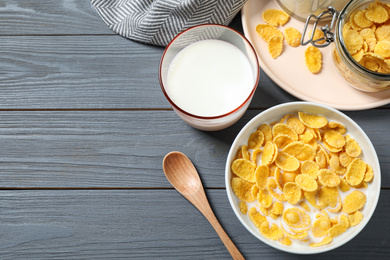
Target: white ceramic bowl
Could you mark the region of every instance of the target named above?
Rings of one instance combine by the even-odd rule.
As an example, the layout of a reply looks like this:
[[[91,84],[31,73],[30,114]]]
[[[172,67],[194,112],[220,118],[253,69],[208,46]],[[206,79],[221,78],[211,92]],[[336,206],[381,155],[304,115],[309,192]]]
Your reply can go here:
[[[292,102],[275,106],[259,114],[244,126],[235,139],[232,145],[227,158],[225,173],[225,180],[228,198],[234,212],[245,228],[257,238],[267,244],[277,249],[287,252],[299,254],[313,254],[325,252],[336,248],[346,243],[356,236],[366,225],[369,221],[375,210],[379,197],[381,185],[381,175],[379,161],[375,150],[371,142],[365,133],[352,119],[335,109],[319,104],[307,102]],[[274,122],[286,114],[297,113],[298,111],[325,116],[329,121],[336,121],[345,125],[347,129],[347,134],[349,134],[358,142],[362,149],[362,154],[360,158],[372,166],[374,173],[374,178],[367,188],[362,190],[367,196],[367,201],[362,211],[364,218],[357,226],[351,227],[345,232],[339,236],[335,237],[331,243],[325,246],[315,248],[309,247],[307,243],[296,245],[286,246],[277,241],[272,241],[262,236],[247,215],[241,213],[239,207],[239,200],[232,191],[231,184],[231,164],[239,147],[246,143],[250,134],[258,128],[261,124]]]

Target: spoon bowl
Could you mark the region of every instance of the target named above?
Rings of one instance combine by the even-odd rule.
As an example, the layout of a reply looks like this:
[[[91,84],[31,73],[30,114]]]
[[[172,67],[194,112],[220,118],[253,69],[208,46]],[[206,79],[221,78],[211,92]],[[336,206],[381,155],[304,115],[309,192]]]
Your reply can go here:
[[[166,155],[163,161],[163,170],[167,179],[171,183],[174,188],[194,205],[206,218],[214,228],[231,255],[233,259],[245,259],[228,236],[216,218],[207,199],[203,186],[198,173],[195,167],[187,156],[180,152],[171,152]]]

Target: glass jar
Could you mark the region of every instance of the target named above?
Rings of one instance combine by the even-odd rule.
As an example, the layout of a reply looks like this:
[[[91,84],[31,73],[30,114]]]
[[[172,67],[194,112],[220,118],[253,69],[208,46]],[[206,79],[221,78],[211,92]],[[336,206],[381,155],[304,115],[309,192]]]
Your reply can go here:
[[[390,88],[390,74],[376,72],[368,69],[359,64],[352,56],[347,49],[343,37],[343,27],[348,22],[351,17],[351,15],[354,11],[364,9],[370,4],[376,1],[358,0],[352,0],[339,12],[338,19],[336,24],[334,41],[332,53],[333,53],[333,59],[337,69],[349,85],[362,91],[373,92],[381,91]],[[390,3],[388,0],[381,0],[382,3]]]

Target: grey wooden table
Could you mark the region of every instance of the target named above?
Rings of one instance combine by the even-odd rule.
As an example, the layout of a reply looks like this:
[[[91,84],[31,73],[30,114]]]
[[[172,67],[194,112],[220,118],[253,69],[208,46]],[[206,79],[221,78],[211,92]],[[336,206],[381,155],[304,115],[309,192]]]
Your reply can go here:
[[[312,259],[313,257],[287,254],[274,249],[259,241],[244,229],[229,206],[224,183],[224,165],[229,148],[236,134],[252,117],[271,106],[297,99],[279,88],[262,72],[259,88],[248,111],[240,121],[228,129],[217,132],[204,132],[193,129],[180,120],[172,110],[161,92],[158,80],[158,65],[164,48],[146,45],[125,39],[113,33],[96,14],[88,0],[17,0],[2,0],[0,4],[0,205],[0,259],[54,259],[228,259],[229,255],[219,238],[203,216],[169,185],[163,174],[161,165],[164,154],[179,149],[192,159],[202,178],[208,197],[217,216],[229,235],[247,259]],[[379,204],[371,222],[356,238],[340,248],[328,253],[318,255],[315,259],[390,259],[390,105],[377,108],[363,111],[346,111],[366,132],[377,150],[382,170],[382,189]],[[230,25],[241,31],[240,15]]]

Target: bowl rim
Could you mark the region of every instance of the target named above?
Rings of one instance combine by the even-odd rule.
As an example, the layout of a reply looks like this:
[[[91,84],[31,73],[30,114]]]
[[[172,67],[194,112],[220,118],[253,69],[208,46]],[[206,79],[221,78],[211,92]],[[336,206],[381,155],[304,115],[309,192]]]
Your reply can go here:
[[[260,76],[260,65],[258,59],[257,54],[253,46],[249,40],[242,34],[236,30],[227,26],[219,24],[210,23],[208,24],[202,24],[193,26],[184,30],[175,36],[169,43],[166,47],[164,51],[160,60],[159,67],[159,81],[161,89],[164,95],[171,105],[176,109],[182,113],[193,118],[206,120],[223,118],[233,114],[238,111],[243,107],[250,101],[256,90],[259,82]],[[256,63],[257,73],[252,90],[242,104],[233,110],[224,114],[216,116],[199,116],[188,112],[184,110],[177,105],[172,100],[169,96],[165,89],[165,86],[162,79],[162,65],[166,54],[172,43],[179,37],[183,34],[191,30],[202,27],[207,27],[210,26],[215,26],[224,28],[229,30],[235,33],[247,43],[253,53]]]
[[[298,101],[296,102],[289,102],[280,104],[269,108],[256,115],[247,123],[245,125],[236,136],[231,146],[226,160],[225,171],[225,181],[227,196],[234,213],[244,227],[254,236],[266,244],[276,249],[290,253],[304,255],[317,254],[333,250],[347,243],[359,234],[369,222],[376,209],[380,197],[381,181],[381,172],[379,160],[375,148],[365,132],[357,123],[348,116],[334,108],[321,104],[313,102]],[[374,200],[369,204],[373,207],[368,213],[364,215],[364,221],[362,221],[354,232],[343,240],[326,247],[318,247],[312,250],[298,250],[293,247],[289,248],[268,239],[263,237],[259,232],[255,232],[243,219],[243,215],[238,209],[234,201],[236,199],[230,185],[231,173],[230,166],[239,146],[238,145],[243,143],[239,142],[243,134],[248,131],[253,132],[255,128],[254,126],[258,127],[262,122],[257,122],[260,118],[272,111],[284,108],[300,107],[300,109],[294,109],[296,110],[305,112],[305,107],[314,107],[327,110],[340,116],[355,127],[364,139],[369,148],[372,153],[373,161],[377,170],[375,173],[375,180],[379,188],[374,190]],[[285,112],[280,115],[282,116],[289,112]]]

